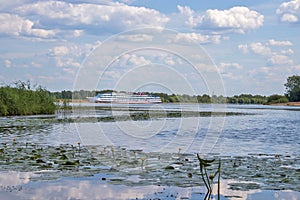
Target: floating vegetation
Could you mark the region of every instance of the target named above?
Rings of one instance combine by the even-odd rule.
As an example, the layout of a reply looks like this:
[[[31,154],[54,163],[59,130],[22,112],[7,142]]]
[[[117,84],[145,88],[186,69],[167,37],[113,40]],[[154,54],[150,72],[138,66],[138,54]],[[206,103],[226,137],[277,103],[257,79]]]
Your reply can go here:
[[[80,177],[90,176],[101,173],[113,176],[104,177],[100,180],[115,184],[121,184],[131,186],[156,185],[161,185],[183,187],[192,187],[205,186],[205,182],[202,180],[204,173],[199,171],[199,160],[195,154],[175,153],[161,153],[157,152],[147,153],[140,150],[132,150],[121,147],[83,146],[79,143],[74,145],[66,145],[54,146],[29,143],[23,143],[16,140],[9,143],[0,143],[0,163],[1,171],[14,171],[37,172],[42,175],[35,178],[32,180],[50,180],[57,179],[63,176]],[[224,157],[212,156],[212,158],[221,162],[211,162],[206,167],[209,171],[213,170],[211,175],[207,173],[206,183],[211,184],[213,179],[216,177],[223,179],[237,180],[237,183],[232,183],[228,186],[234,190],[266,189],[271,190],[289,190],[300,191],[299,185],[300,179],[300,156],[294,156],[272,155],[259,154],[240,157]],[[222,173],[220,173],[220,163],[222,163]]]
[[[254,115],[252,114],[247,113],[231,112],[219,112],[203,111],[199,112],[193,111],[162,111],[156,110],[158,111],[133,111],[128,114],[123,114],[104,116],[99,117],[95,116],[91,117],[92,116],[86,117],[69,118],[57,119],[51,121],[64,122],[70,122],[68,123],[77,122],[77,123],[84,122],[107,122],[126,121],[130,121],[151,120],[156,120],[164,118],[173,118],[194,117],[222,117],[229,116],[250,115]]]
[[[98,122],[105,122],[128,121],[138,121],[157,120],[169,118],[175,118],[198,117],[218,117],[235,116],[254,115],[249,113],[227,112],[205,112],[183,111],[170,111],[166,112],[160,111],[151,111],[151,113],[138,111],[136,111],[129,114],[108,115],[104,116],[82,116],[78,117],[70,115],[66,117],[60,118],[53,115],[47,116],[40,116],[36,118],[32,117],[26,117],[17,119],[13,122],[9,122],[12,124],[1,124],[0,129],[4,129],[10,132],[12,132],[14,128],[21,129],[26,129],[31,126],[35,128],[38,126],[45,126],[46,124],[57,123],[75,123]]]

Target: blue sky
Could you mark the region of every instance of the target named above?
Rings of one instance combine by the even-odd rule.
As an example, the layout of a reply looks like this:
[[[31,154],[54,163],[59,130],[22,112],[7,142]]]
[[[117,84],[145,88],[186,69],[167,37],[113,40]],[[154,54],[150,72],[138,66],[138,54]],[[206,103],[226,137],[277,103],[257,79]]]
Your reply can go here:
[[[17,80],[30,81],[41,85],[52,91],[86,89],[109,89],[166,91],[170,93],[202,93],[231,95],[245,93],[269,95],[276,93],[283,94],[285,89],[283,85],[287,77],[294,74],[300,74],[300,22],[300,0],[282,1],[273,0],[265,1],[252,0],[240,1],[230,0],[226,1],[214,0],[210,1],[194,0],[131,0],[115,1],[93,0],[36,1],[32,0],[17,0],[15,1],[2,1],[0,5],[0,84],[8,84]]]

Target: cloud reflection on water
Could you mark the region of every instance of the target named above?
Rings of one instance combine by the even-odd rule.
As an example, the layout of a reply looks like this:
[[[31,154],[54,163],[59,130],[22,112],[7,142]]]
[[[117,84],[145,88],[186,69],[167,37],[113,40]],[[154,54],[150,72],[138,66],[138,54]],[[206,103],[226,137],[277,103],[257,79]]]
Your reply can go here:
[[[173,186],[173,187],[149,185],[145,186],[128,186],[108,183],[106,180],[102,180],[102,177],[106,177],[108,181],[109,179],[108,175],[100,174],[91,177],[77,178],[63,178],[56,180],[43,181],[34,179],[41,176],[32,172],[10,172],[0,172],[0,199],[83,199],[148,199],[152,198],[169,199],[179,199],[183,198],[194,199],[200,199],[204,197],[206,191],[204,187],[182,188]],[[233,180],[222,180],[221,189],[222,198],[227,199],[225,196],[232,200],[237,199],[241,200],[252,199],[298,199],[300,196],[300,192],[288,191],[262,191],[258,189],[246,191],[236,190],[231,190],[228,186],[228,184],[238,182]],[[7,187],[22,188],[18,190],[7,190]],[[214,185],[215,190],[213,194],[216,199],[216,191],[217,185]]]

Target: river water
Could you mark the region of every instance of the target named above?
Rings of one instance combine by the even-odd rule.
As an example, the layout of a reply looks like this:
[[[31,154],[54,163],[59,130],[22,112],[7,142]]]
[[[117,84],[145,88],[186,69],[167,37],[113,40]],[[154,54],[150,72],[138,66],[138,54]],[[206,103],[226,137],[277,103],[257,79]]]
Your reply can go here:
[[[33,142],[33,143],[57,145],[62,144],[77,144],[78,140],[84,145],[101,145],[106,146],[111,145],[125,147],[132,149],[140,149],[149,152],[157,151],[160,152],[177,152],[180,147],[182,152],[207,154],[210,153],[217,153],[223,155],[230,155],[265,154],[300,154],[300,142],[299,138],[300,128],[300,109],[296,107],[272,106],[250,105],[210,105],[202,104],[198,105],[190,104],[165,104],[143,105],[130,105],[131,111],[134,107],[135,111],[144,110],[149,110],[150,120],[140,120],[102,121],[96,120],[97,117],[128,115],[129,108],[122,105],[114,105],[114,107],[123,109],[109,110],[101,109],[111,105],[101,104],[97,104],[93,107],[94,104],[80,104],[81,109],[75,110],[67,117],[75,119],[89,117],[95,117],[95,119],[88,120],[82,122],[74,121],[70,122],[64,121],[60,122],[48,120],[46,116],[24,117],[0,118],[0,133],[2,142],[9,142],[14,138],[20,141]],[[170,111],[204,111],[244,113],[245,115],[226,115],[211,117],[191,117],[169,118],[166,117],[150,118],[158,110],[165,112]],[[58,115],[53,118],[61,117]]]
[[[266,169],[246,169],[241,165],[236,172],[238,176],[232,178],[224,172],[221,189],[221,199],[300,199],[299,187],[295,183],[299,180],[300,160],[300,142],[299,138],[300,128],[300,107],[250,105],[170,104],[129,105],[89,104],[82,103],[72,105],[74,110],[66,112],[62,111],[52,116],[28,116],[4,117],[0,118],[0,130],[2,158],[7,160],[1,160],[0,183],[0,199],[129,199],[203,199],[206,191],[204,187],[186,186],[195,181],[192,185],[199,182],[199,176],[190,180],[185,177],[178,177],[178,173],[185,176],[184,164],[179,166],[179,170],[177,174],[154,169],[164,164],[155,158],[150,156],[145,164],[148,168],[145,173],[141,168],[140,159],[134,169],[128,169],[118,166],[111,172],[107,167],[117,164],[113,154],[120,152],[120,156],[128,155],[131,151],[125,152],[121,149],[138,150],[144,154],[154,152],[161,157],[170,155],[170,160],[177,159],[176,155],[187,153],[193,157],[188,157],[193,175],[198,169],[197,160],[193,161],[195,152],[203,156],[218,156],[226,159],[223,164],[228,165],[227,159],[237,157],[246,165],[250,162],[250,167],[264,163],[268,166],[274,166],[274,177],[270,175],[251,175],[256,182],[251,183],[251,179],[247,179],[252,172],[269,173]],[[79,141],[81,146],[109,146],[104,156],[113,156],[113,161],[106,157],[101,158],[102,163],[95,172],[85,170],[96,166],[85,166],[73,169],[54,167],[40,171],[30,165],[31,160],[22,159],[22,151],[28,147],[36,151],[34,144],[54,154],[55,151],[68,152],[68,146],[59,147],[63,144],[78,148]],[[8,155],[3,155],[7,144],[13,154],[16,148],[19,152],[11,156],[12,164],[8,164]],[[132,113],[147,113],[148,119],[138,118],[132,119]],[[182,117],[170,117],[169,112],[182,113]],[[39,160],[51,158],[45,151]],[[17,166],[21,163],[27,166],[21,170]],[[85,163],[84,157],[89,155],[82,152],[81,157]],[[216,200],[216,190],[212,193]],[[103,161],[109,163],[104,166]],[[188,180],[185,184],[180,182]],[[159,176],[158,180],[152,179]]]

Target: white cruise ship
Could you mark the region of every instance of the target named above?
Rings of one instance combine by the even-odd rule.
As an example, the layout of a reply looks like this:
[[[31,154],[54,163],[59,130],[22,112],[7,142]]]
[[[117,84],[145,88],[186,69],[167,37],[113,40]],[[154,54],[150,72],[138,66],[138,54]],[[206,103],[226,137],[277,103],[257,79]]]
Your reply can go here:
[[[121,93],[113,92],[111,93],[99,93],[97,96],[93,97],[88,97],[88,98],[90,102],[99,103],[115,103],[134,104],[141,104],[158,103],[162,103],[161,98],[157,96],[147,95],[143,94],[135,94]]]

